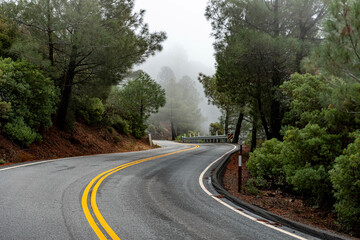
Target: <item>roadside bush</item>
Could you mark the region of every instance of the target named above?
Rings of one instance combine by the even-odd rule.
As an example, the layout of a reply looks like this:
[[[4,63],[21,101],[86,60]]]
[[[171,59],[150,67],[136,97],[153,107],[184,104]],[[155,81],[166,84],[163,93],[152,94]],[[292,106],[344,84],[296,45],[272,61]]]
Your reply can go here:
[[[360,236],[360,132],[357,132],[351,135],[356,137],[355,141],[348,145],[347,149],[345,149],[343,155],[336,158],[334,167],[330,173],[334,191],[334,195],[337,201],[335,207],[339,222],[345,231],[349,232],[354,235]]]
[[[308,124],[305,128],[301,129],[295,128],[290,128],[285,132],[283,153],[288,159],[289,164],[293,165],[297,167],[304,167],[308,162],[311,166],[322,165],[326,168],[330,167],[333,163],[335,158],[341,153],[341,142],[338,135],[333,134],[329,134],[325,128],[321,128],[318,124]]]
[[[285,184],[285,174],[283,169],[284,163],[281,154],[283,147],[283,143],[274,138],[263,143],[262,148],[258,148],[252,153],[250,153],[250,157],[248,163],[247,161],[247,166],[251,172],[253,176],[260,180],[264,180],[266,181],[256,181],[258,187],[262,187],[275,188],[281,186]],[[259,183],[262,182],[263,184]]]
[[[290,111],[286,112],[283,121],[284,124],[290,124],[297,127],[303,128],[309,123],[315,123],[319,124],[322,122],[319,115],[321,110],[326,106],[325,101],[326,97],[324,97],[330,93],[330,88],[324,79],[320,76],[316,76],[308,74],[302,75],[297,73],[292,75],[290,81],[285,81],[281,87],[282,90],[285,96],[287,96],[290,101],[288,103]]]
[[[9,115],[11,112],[11,103],[6,102],[4,101],[0,101],[0,128],[1,130],[2,122],[4,121],[8,119],[9,119]]]
[[[323,165],[317,166],[312,166],[309,164],[303,167],[295,168],[294,165],[287,165],[284,167],[287,174],[287,182],[293,186],[295,191],[306,198],[310,203],[315,204],[320,206],[324,206],[331,207],[333,203],[332,190],[328,172],[325,169]]]
[[[147,125],[146,125],[139,121],[135,121],[137,120],[135,119],[129,122],[131,122],[131,129],[133,130],[131,130],[134,137],[139,139],[145,136],[145,130],[147,129]]]
[[[254,195],[256,196],[260,194],[260,191],[255,187],[255,183],[257,186],[257,183],[253,180],[255,179],[249,179],[246,184],[245,188],[245,192],[251,194],[249,195]]]
[[[55,106],[58,99],[58,92],[50,78],[45,77],[36,66],[29,63],[24,60],[15,62],[8,58],[4,59],[0,59],[0,120],[3,133],[16,142],[23,146],[27,146],[37,139],[41,138],[34,136],[38,133],[52,125],[51,116],[56,110]],[[22,133],[26,135],[22,137]]]
[[[102,102],[99,98],[79,97],[75,99],[76,111],[77,116],[82,118],[86,123],[90,125],[100,123],[103,119],[103,115],[105,111],[105,108]]]
[[[326,129],[314,124],[308,124],[305,128],[301,129],[295,128],[288,128],[285,134],[283,143],[275,139],[264,142],[262,148],[256,149],[250,156],[249,162],[247,164],[252,175],[257,178],[257,182],[266,182],[265,186],[272,188],[279,187],[286,188],[291,186],[292,190],[306,198],[309,203],[316,204],[320,206],[331,206],[333,202],[332,188],[329,173],[333,166],[335,158],[341,153],[341,145],[340,136],[328,133]]]
[[[329,170],[331,170],[335,159],[341,152],[341,143],[339,135],[329,134],[326,129],[314,124],[309,124],[303,129],[294,128],[287,130],[284,139],[284,147],[282,151],[283,158],[287,163],[284,167],[287,182],[294,186],[294,190],[311,201],[321,206],[330,206],[332,203],[332,188],[329,176]]]
[[[141,129],[137,128],[133,129],[133,135],[134,137],[139,139],[145,136],[145,132],[143,131],[147,128],[143,127],[145,128]]]
[[[122,134],[127,135],[131,134],[131,132],[129,124],[125,119],[121,118],[122,117],[117,114],[113,114],[115,115],[108,116],[106,120],[106,124],[114,128],[117,132]]]
[[[28,146],[32,143],[37,140],[41,140],[41,135],[37,133],[27,125],[25,123],[23,119],[24,118],[16,118],[16,119],[9,123],[5,124],[3,131],[5,132],[8,137],[14,140],[18,143],[24,147],[24,146]]]

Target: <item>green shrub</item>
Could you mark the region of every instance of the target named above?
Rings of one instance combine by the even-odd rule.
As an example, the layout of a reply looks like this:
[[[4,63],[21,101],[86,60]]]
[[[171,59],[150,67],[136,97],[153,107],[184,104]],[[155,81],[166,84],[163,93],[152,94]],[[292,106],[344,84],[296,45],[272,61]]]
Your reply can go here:
[[[137,126],[133,127],[132,132],[132,133],[134,137],[139,139],[145,136],[145,131],[147,127],[148,126],[142,125],[144,126]]]
[[[131,132],[129,124],[125,119],[123,119],[118,115],[114,115],[115,119],[113,120],[115,120],[112,126],[116,129],[119,133],[127,135],[131,134]]]
[[[360,131],[352,135],[356,137],[355,141],[349,145],[342,155],[336,158],[334,168],[330,171],[331,179],[334,189],[334,195],[337,200],[335,207],[338,216],[338,220],[344,230],[356,236],[360,236]]]
[[[319,124],[321,121],[318,120],[320,112],[324,105],[324,96],[328,93],[330,88],[324,79],[320,76],[315,76],[308,74],[302,75],[297,73],[292,75],[290,81],[285,81],[281,87],[285,95],[289,98],[290,102],[288,103],[290,111],[285,114],[283,121],[286,125],[288,123],[298,127],[305,127],[309,123],[315,123]]]
[[[16,118],[16,119],[9,123],[5,124],[3,131],[10,139],[12,139],[20,145],[24,147],[28,146],[36,140],[41,140],[41,136],[32,129],[27,125],[25,123],[23,119],[21,118]]]
[[[55,106],[58,99],[58,92],[52,80],[43,76],[43,75],[37,67],[23,60],[14,62],[10,59],[0,59],[0,127],[3,126],[3,130],[6,135],[13,140],[22,145],[27,146],[37,139],[36,133],[51,126],[52,125],[51,116],[56,110]],[[21,136],[22,131],[26,136]],[[16,129],[17,126],[21,129]]]
[[[11,114],[11,103],[10,103],[4,101],[0,101],[0,121],[6,119],[10,118],[9,117],[10,112]]]
[[[278,186],[281,186],[285,184],[285,174],[283,168],[284,163],[281,154],[283,147],[283,143],[275,139],[271,139],[271,140],[264,142],[261,148],[256,149],[253,153],[250,153],[250,158],[246,165],[249,169],[252,175],[258,179],[264,179],[267,183],[267,187],[274,188]],[[257,185],[260,187],[264,187],[264,185]]]
[[[114,132],[114,128],[112,127],[107,127],[107,131],[112,134]]]
[[[255,182],[257,182],[253,179],[249,179],[246,184],[245,188],[245,192],[249,193],[251,195],[259,195],[260,193],[260,192],[255,186]]]
[[[131,134],[130,126],[128,122],[120,116],[117,114],[112,114],[114,115],[107,116],[106,120],[105,118],[106,125],[110,126],[116,130],[117,132],[122,134],[127,135]]]
[[[7,102],[11,104],[11,110],[10,117],[23,117],[26,124],[30,127],[36,130],[40,128],[47,128],[52,125],[51,116],[56,111],[55,106],[58,99],[58,93],[51,79],[44,77],[37,67],[25,61],[19,61],[15,62],[10,59],[5,59],[0,61],[0,93],[3,99]]]
[[[287,165],[284,167],[287,174],[287,182],[293,186],[295,191],[305,197],[309,197],[310,202],[324,206],[331,206],[333,202],[332,194],[331,190],[332,190],[328,172],[325,169],[323,165],[317,166],[312,166],[308,163],[305,167],[299,168],[294,168],[293,165]]]
[[[258,182],[265,180],[267,184],[262,184],[270,188],[281,187],[286,188],[291,186],[293,191],[305,197],[309,202],[323,206],[329,206],[333,203],[332,190],[332,186],[330,180],[329,171],[333,166],[335,158],[341,153],[341,145],[340,136],[328,133],[325,128],[322,128],[315,124],[308,124],[305,128],[301,129],[295,128],[288,128],[285,134],[283,143],[275,139],[264,142],[262,148],[256,149],[250,156],[249,162],[247,164],[252,175],[256,177]]]
[[[90,98],[86,97],[80,98],[79,97],[75,100],[76,104],[76,111],[77,115],[83,119],[86,123],[90,125],[100,123],[103,119],[103,115],[105,111],[105,108],[102,102],[99,98]]]
[[[132,134],[134,137],[139,139],[145,136],[146,135],[145,130],[147,129],[147,125],[145,125],[141,119],[142,118],[140,118],[136,116],[132,116],[127,120],[129,121]]]
[[[213,123],[211,123],[209,129],[210,134],[212,135],[216,135],[217,132],[218,134],[219,135],[223,135],[225,134],[224,129],[221,123],[217,122]]]
[[[282,151],[282,157],[286,163],[284,166],[284,170],[286,175],[286,181],[294,187],[294,190],[316,204],[323,206],[329,206],[333,203],[332,192],[332,188],[328,171],[332,168],[335,159],[341,152],[341,148],[342,144],[339,135],[329,134],[326,129],[314,124],[309,124],[303,129],[294,128],[287,130],[284,139],[284,147]]]
[[[114,136],[113,138],[115,143],[117,143],[121,141],[121,138],[118,136]]]

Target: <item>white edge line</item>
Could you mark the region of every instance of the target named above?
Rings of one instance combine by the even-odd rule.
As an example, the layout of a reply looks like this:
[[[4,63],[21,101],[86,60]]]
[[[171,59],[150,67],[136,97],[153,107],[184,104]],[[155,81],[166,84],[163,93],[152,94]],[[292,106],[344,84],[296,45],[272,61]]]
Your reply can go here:
[[[6,167],[6,166],[0,169],[0,172],[18,168],[30,166],[35,165],[48,163],[56,161],[68,160],[75,159],[79,159],[91,157],[98,157],[116,154],[131,153],[136,153],[150,151],[158,150],[160,148],[152,148],[154,149],[150,149],[139,151],[121,152],[108,153],[104,153],[89,155],[78,156],[63,158],[54,159],[42,160],[35,160],[36,162],[26,164],[22,164],[15,166],[11,167]],[[1,164],[0,166],[1,168]]]
[[[226,155],[232,151],[237,147],[235,145],[232,149],[224,154],[213,162],[203,171],[199,177],[199,183],[204,192],[214,199],[215,200],[228,208],[241,215],[247,218],[265,226],[273,229],[283,233],[291,236],[295,238],[303,240],[307,240],[307,239],[300,236],[296,235],[284,230],[273,226],[263,222],[257,221],[257,219],[251,216],[240,211],[216,197],[211,194],[211,192],[204,186],[203,181],[205,173],[209,170],[208,169],[221,159]]]
[[[25,167],[29,166],[34,165],[42,164],[56,161],[70,159],[68,158],[64,158],[62,159],[46,160],[39,160],[40,162],[31,163],[27,164],[22,164],[17,166],[9,167],[5,167],[1,169],[0,168],[0,172],[9,170],[18,168]]]

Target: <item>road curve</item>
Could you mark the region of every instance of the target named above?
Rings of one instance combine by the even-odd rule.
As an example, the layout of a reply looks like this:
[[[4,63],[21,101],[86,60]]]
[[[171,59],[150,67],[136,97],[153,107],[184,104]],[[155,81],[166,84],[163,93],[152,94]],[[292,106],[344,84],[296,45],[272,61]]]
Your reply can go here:
[[[125,167],[104,178],[96,191],[96,206],[110,228],[122,240],[163,239],[170,240],[183,239],[315,239],[309,236],[281,227],[281,231],[252,220],[258,218],[250,213],[235,211],[230,208],[235,206],[223,199],[218,201],[210,195],[217,195],[207,178],[212,167],[207,171],[203,171],[214,161],[234,147],[228,144],[202,144],[197,149],[192,146],[163,141],[158,143],[164,148],[147,151],[100,155],[57,160],[8,169],[4,168],[0,169],[0,239],[99,239],[84,213],[84,193],[92,180],[101,174],[122,165]],[[94,214],[90,195],[94,189],[95,182],[85,199],[89,207],[90,214],[104,236],[110,238],[108,234]],[[147,160],[137,163],[133,161]],[[200,175],[204,178],[199,180]]]

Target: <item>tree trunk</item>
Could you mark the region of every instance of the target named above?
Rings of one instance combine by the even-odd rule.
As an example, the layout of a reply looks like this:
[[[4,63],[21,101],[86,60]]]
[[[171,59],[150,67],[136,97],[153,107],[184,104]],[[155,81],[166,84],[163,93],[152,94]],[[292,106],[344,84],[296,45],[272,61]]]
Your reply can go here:
[[[224,128],[225,132],[225,135],[228,135],[229,131],[229,120],[230,116],[228,115],[230,115],[230,111],[227,109],[226,108],[225,115],[225,130]]]
[[[274,5],[274,26],[273,24],[274,30],[274,36],[277,37],[280,35],[279,13],[279,0],[275,0]]]
[[[253,115],[252,131],[251,149],[250,151],[252,152],[256,149],[257,141],[257,116],[255,115],[254,117]]]
[[[239,117],[237,123],[235,132],[234,137],[233,143],[238,143],[239,141],[239,137],[241,132],[241,128],[244,117],[244,113],[242,112],[240,112]]]
[[[305,55],[305,43],[306,29],[302,22],[300,21],[299,25],[300,31],[299,40],[301,45],[299,50],[297,51],[296,56],[295,62],[296,66],[296,71],[299,73],[301,73],[301,62],[303,58]]]
[[[51,65],[52,66],[54,66],[54,45],[52,35],[52,31],[48,30],[49,32],[48,31],[49,50],[49,57]]]
[[[171,121],[171,128],[172,136],[172,140],[175,140],[176,138],[176,133],[173,121]]]
[[[281,128],[281,124],[282,118],[280,108],[280,103],[277,99],[273,99],[272,101],[271,108],[271,135],[270,133],[271,138],[276,138],[279,140],[283,139],[282,138],[280,132]]]
[[[140,116],[141,122],[143,125],[144,122],[144,118],[143,120],[144,116],[144,109],[143,104],[143,100],[141,97],[140,102]]]
[[[69,64],[65,79],[65,83],[61,96],[60,105],[58,111],[57,121],[57,125],[61,130],[65,130],[66,128],[66,123],[68,112],[69,105],[71,98],[73,82],[75,75],[76,63],[77,47],[73,45]]]
[[[268,140],[271,139],[271,135],[269,131],[268,124],[264,113],[262,107],[262,103],[260,98],[259,96],[257,100],[258,104],[258,107],[260,115],[261,120],[266,136],[266,137]]]
[[[270,134],[270,138],[274,138],[274,137],[280,140],[281,140],[280,129],[281,131],[281,123],[282,119],[280,110],[280,101],[276,98],[277,94],[277,90],[281,84],[281,75],[279,67],[278,59],[279,55],[276,51],[273,58],[273,65],[272,86],[273,90],[272,91],[271,112],[270,125],[271,130]],[[274,7],[274,36],[275,38],[279,37],[280,33],[279,18],[279,0],[275,0]]]
[[[48,0],[47,3],[48,7],[47,5],[47,25],[48,41],[49,55],[49,59],[51,63],[51,66],[54,66],[54,46],[53,37],[52,22],[52,18],[51,20],[52,14],[52,9],[50,4],[50,0]]]

